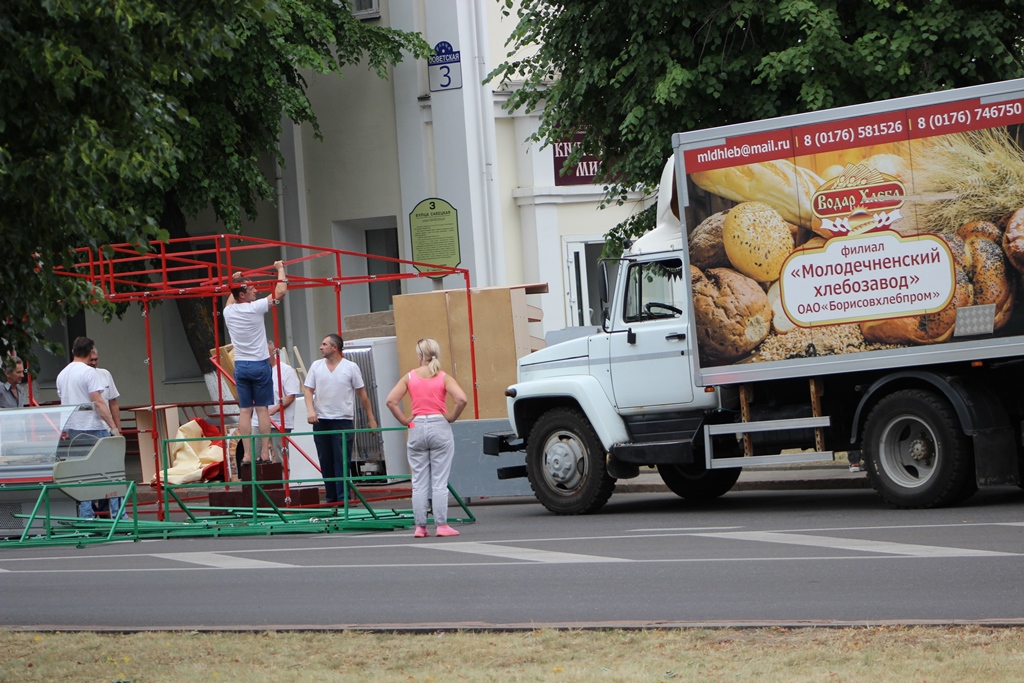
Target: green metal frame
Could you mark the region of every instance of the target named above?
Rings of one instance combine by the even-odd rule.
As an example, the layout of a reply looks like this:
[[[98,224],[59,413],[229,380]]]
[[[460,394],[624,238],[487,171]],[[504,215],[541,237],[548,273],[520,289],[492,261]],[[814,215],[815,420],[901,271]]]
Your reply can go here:
[[[251,479],[240,483],[251,488],[251,505],[247,507],[227,507],[189,505],[179,491],[226,488],[225,482],[201,482],[171,485],[164,483],[158,501],[165,520],[151,521],[139,519],[136,484],[132,481],[108,482],[126,485],[125,501],[130,498],[132,514],[129,518],[124,512],[129,505],[123,505],[117,519],[87,519],[51,515],[49,502],[51,490],[85,486],[96,486],[95,482],[76,484],[29,484],[8,487],[4,490],[39,490],[39,496],[30,515],[16,515],[27,519],[24,533],[17,539],[0,540],[0,548],[60,545],[83,546],[113,541],[135,541],[155,539],[270,535],[304,533],[334,533],[384,531],[410,528],[414,522],[411,509],[400,508],[375,509],[355,484],[410,479],[410,475],[388,475],[348,476],[347,442],[343,441],[344,476],[327,480],[343,482],[344,501],[340,506],[283,508],[273,502],[265,487],[269,485],[292,485],[324,481],[307,479],[256,480],[258,467],[251,467]],[[163,482],[167,481],[169,443],[198,441],[229,441],[245,438],[255,440],[268,435],[208,437],[163,440],[160,448]],[[462,498],[449,483],[448,490],[466,516],[448,519],[457,523],[474,523],[476,519]],[[322,435],[343,434],[384,430],[340,430],[317,432]],[[361,502],[363,509],[352,508],[351,501],[353,494]],[[40,518],[44,527],[33,534],[31,526]],[[184,514],[185,520],[170,520],[173,514]],[[172,510],[172,498],[177,509]]]

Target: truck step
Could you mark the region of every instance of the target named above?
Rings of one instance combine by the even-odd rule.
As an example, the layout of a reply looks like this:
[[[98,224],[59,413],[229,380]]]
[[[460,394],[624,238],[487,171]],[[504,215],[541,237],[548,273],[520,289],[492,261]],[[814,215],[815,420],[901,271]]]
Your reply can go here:
[[[742,467],[810,462],[830,461],[834,460],[834,453],[830,451],[804,452],[742,457],[715,458],[712,443],[714,435],[739,435],[760,432],[769,432],[798,429],[824,428],[830,426],[830,417],[821,416],[746,422],[705,425],[704,430],[706,465],[708,469],[722,469],[740,466]]]

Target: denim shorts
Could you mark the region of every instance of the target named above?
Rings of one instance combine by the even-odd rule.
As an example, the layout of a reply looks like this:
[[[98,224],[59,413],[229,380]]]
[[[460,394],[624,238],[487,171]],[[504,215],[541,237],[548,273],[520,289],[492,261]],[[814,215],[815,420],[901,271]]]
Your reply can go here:
[[[256,406],[269,406],[274,404],[272,374],[269,359],[261,361],[236,361],[234,373],[239,404],[240,408],[248,408]]]

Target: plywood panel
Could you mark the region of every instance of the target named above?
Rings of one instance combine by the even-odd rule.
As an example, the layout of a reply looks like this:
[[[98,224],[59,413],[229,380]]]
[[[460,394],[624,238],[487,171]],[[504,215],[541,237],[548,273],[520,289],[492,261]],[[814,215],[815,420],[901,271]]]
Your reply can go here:
[[[452,355],[448,337],[448,313],[444,291],[426,293],[395,296],[393,300],[395,323],[395,332],[400,372],[404,374],[418,366],[418,359],[416,353],[416,344],[420,338],[434,338],[441,348],[441,357],[442,367],[446,369],[450,368]],[[404,404],[408,416],[408,399]]]
[[[477,384],[473,385],[468,312],[465,289],[398,296],[394,298],[395,321],[400,363],[404,372],[416,365],[415,342],[422,337],[431,337],[437,340],[442,350],[442,367],[454,377],[470,398],[470,407],[464,415],[471,418],[474,393],[479,392],[479,418],[506,418],[505,389],[516,381],[517,359],[535,349],[539,340],[529,335],[529,322],[539,317],[539,309],[526,304],[525,296],[536,286],[491,287],[472,290],[473,325],[475,341]]]

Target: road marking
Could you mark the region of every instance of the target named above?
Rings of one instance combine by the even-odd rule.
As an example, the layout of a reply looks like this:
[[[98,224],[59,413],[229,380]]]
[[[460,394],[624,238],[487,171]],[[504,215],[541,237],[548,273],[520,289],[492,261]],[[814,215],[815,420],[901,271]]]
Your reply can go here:
[[[712,531],[736,529],[743,528],[739,526],[715,526],[713,527],[690,527],[668,528],[642,528],[632,529],[633,532],[689,532]]]
[[[194,564],[217,568],[230,569],[255,568],[286,568],[293,567],[297,565],[258,560],[249,558],[226,555],[208,552],[187,552],[183,553],[151,554],[155,557]]]
[[[697,536],[808,546],[919,557],[963,557],[1012,556],[1017,554],[1003,552],[886,542],[856,539],[847,539],[799,534],[770,532],[724,532],[722,533],[705,533],[693,534]]]
[[[437,544],[429,545],[420,545],[419,547],[465,553],[516,560],[520,560],[551,564],[574,563],[616,563],[633,561],[628,559],[548,551],[534,549],[500,546],[485,543],[469,542],[461,542],[442,545]]]

